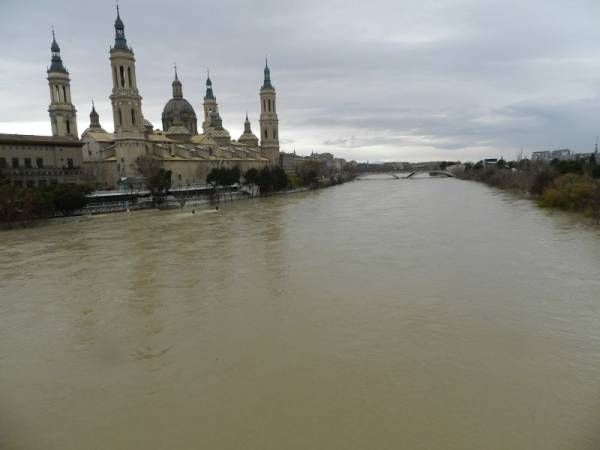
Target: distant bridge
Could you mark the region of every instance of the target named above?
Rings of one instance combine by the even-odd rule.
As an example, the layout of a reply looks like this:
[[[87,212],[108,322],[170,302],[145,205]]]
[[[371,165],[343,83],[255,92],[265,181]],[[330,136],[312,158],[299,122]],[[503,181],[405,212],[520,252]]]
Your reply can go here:
[[[428,172],[430,176],[435,177],[439,177],[454,178],[453,174],[447,171],[441,170],[428,170],[430,171],[422,170],[413,170],[407,175],[403,177],[398,177],[397,175],[393,174],[391,175],[397,178],[407,178],[405,179],[411,178],[416,174],[420,172]]]
[[[451,172],[440,170],[412,170],[406,174],[402,174],[402,176],[397,173],[389,173],[389,175],[395,179],[409,179],[413,177],[419,173],[428,173],[431,177],[452,178],[456,177]]]

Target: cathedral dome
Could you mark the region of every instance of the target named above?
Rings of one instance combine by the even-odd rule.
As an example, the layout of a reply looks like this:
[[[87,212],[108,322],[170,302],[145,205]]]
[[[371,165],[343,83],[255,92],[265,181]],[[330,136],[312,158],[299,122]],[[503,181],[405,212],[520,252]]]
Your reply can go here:
[[[176,114],[190,115],[196,118],[195,111],[193,107],[186,99],[182,98],[173,98],[168,101],[163,110],[162,116],[163,120],[167,117],[172,117]]]
[[[163,110],[162,116],[163,130],[168,131],[173,125],[182,125],[186,127],[192,135],[197,135],[197,117],[193,106],[183,97],[182,84],[179,80],[176,71],[175,73],[175,79],[172,84],[173,90],[173,97],[168,101]]]
[[[188,135],[191,133],[190,132],[185,126],[181,125],[173,125],[166,133],[167,136],[172,135]]]
[[[187,100],[181,97],[176,97],[168,101],[163,110],[162,116],[163,130],[167,131],[174,125],[184,125],[193,135],[197,134],[197,117],[193,107]]]
[[[238,140],[238,142],[247,145],[251,147],[258,147],[259,141],[258,137],[252,133],[243,133]]]

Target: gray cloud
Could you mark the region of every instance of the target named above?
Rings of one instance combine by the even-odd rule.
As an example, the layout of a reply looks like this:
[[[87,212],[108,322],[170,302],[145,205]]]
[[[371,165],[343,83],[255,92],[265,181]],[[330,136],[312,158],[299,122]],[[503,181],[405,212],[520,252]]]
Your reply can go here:
[[[583,151],[589,150],[600,131],[600,30],[596,25],[600,4],[591,0],[527,0],[487,0],[422,1],[374,0],[367,2],[340,0],[291,2],[269,0],[223,1],[200,4],[191,0],[161,2],[146,0],[121,0],[121,9],[129,42],[135,50],[145,117],[159,126],[161,109],[171,94],[172,64],[177,61],[185,95],[200,112],[206,68],[210,67],[224,121],[234,136],[241,133],[244,114],[247,109],[257,128],[258,98],[264,55],[270,56],[274,83],[278,91],[282,142],[286,149],[306,153],[323,150],[362,160],[468,159],[499,155],[513,156],[520,151],[565,147]],[[87,125],[91,98],[95,99],[104,126],[111,129],[109,47],[113,39],[114,3],[73,0],[0,2],[0,39],[5,43],[0,60],[0,131],[49,130],[46,110],[48,99],[44,72],[49,61],[50,24],[55,24],[65,63],[71,72],[73,97],[78,109],[81,130]]]

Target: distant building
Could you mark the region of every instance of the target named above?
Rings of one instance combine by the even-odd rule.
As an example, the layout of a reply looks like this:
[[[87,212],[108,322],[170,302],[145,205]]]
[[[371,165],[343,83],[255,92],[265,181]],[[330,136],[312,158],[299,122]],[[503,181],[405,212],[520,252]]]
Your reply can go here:
[[[559,149],[561,150],[547,151],[537,151],[532,153],[531,159],[534,161],[538,161],[549,162],[555,159],[562,160],[568,160],[572,158],[571,150],[567,149]]]
[[[309,156],[300,156],[295,153],[280,153],[280,165],[285,170],[288,175],[298,175],[304,164],[311,161],[319,163],[323,175],[332,176],[342,173],[346,164],[346,160],[342,158],[337,158],[331,153],[313,153]]]
[[[589,160],[592,156],[596,154],[595,152],[591,152],[587,153],[576,153],[572,155],[574,160]]]
[[[306,157],[300,156],[295,153],[288,153],[280,152],[280,165],[287,174],[294,176],[298,175],[299,171],[301,167],[307,159]]]
[[[407,162],[386,162],[382,164],[385,170],[393,171],[396,171],[407,170],[411,168],[411,164]]]
[[[551,156],[552,152],[550,151],[535,151],[537,152],[532,152],[531,159],[531,160],[536,161],[551,161],[552,157]]]
[[[325,170],[328,175],[334,175],[338,174],[342,172],[346,161],[341,158],[336,158],[333,154],[329,153],[313,153],[310,158],[325,163]]]

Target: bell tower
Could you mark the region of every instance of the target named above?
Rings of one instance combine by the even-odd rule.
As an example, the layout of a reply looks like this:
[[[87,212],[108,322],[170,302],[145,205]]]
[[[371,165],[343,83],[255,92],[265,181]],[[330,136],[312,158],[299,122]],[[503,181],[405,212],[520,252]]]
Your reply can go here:
[[[60,48],[56,40],[54,30],[52,30],[53,39],[51,47],[52,56],[51,65],[47,71],[47,77],[49,84],[51,101],[48,109],[51,121],[52,135],[58,137],[78,139],[76,116],[76,110],[71,100],[70,80],[69,75],[63,64],[60,53]]]
[[[136,174],[134,163],[137,157],[145,154],[144,121],[142,110],[142,98],[139,94],[137,85],[134,52],[127,44],[124,24],[120,16],[119,6],[117,4],[117,17],[115,23],[115,44],[110,50],[111,69],[113,84],[112,94],[110,97],[112,105],[115,135],[115,149],[117,160],[117,168],[120,176],[131,176]]]
[[[261,143],[261,149],[264,156],[270,159],[273,165],[279,165],[279,143],[278,120],[276,105],[276,92],[271,82],[268,62],[266,60],[264,72],[264,82],[260,91],[261,109],[260,121]]]
[[[204,120],[202,125],[204,134],[211,128],[211,118],[214,113],[218,113],[218,106],[216,98],[213,91],[212,82],[210,78],[210,74],[208,72],[206,83],[206,93],[204,99],[203,105],[204,113]]]
[[[121,137],[137,137],[143,134],[143,117],[141,109],[141,102],[142,98],[139,94],[137,86],[134,54],[132,49],[127,46],[123,22],[120,17],[119,8],[117,5],[117,18],[115,22],[115,45],[110,50],[110,55],[113,83],[112,94],[110,98],[112,103],[115,128],[115,133]]]

